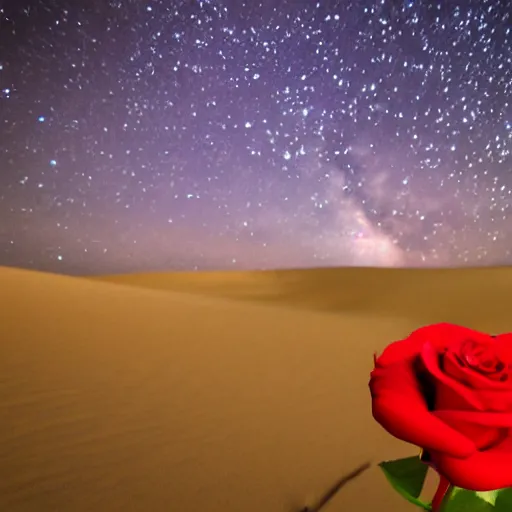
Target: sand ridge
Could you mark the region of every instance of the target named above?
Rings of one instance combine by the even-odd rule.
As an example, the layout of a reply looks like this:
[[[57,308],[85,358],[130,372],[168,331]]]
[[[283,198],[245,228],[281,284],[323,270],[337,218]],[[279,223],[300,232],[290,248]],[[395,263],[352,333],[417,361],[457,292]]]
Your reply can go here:
[[[367,382],[374,352],[423,324],[444,320],[494,332],[512,330],[506,306],[512,275],[508,268],[494,271],[449,271],[389,276],[387,271],[331,269],[322,278],[301,270],[285,276],[254,274],[233,276],[218,274],[195,275],[187,288],[186,276],[161,274],[161,282],[180,280],[180,287],[158,286],[158,275],[147,279],[137,276],[97,279],[68,277],[0,267],[0,510],[17,511],[245,511],[296,512],[316,499],[346,473],[366,461],[415,454],[415,449],[392,439],[371,419]],[[338,494],[324,510],[411,510],[388,487],[375,466]],[[444,285],[446,292],[435,294],[435,307],[428,310],[425,287]],[[257,299],[263,292],[274,300]]]
[[[277,307],[285,307],[336,313],[355,312],[365,315],[374,312],[379,315],[404,316],[420,323],[429,323],[443,321],[472,325],[481,329],[512,329],[512,324],[508,320],[509,305],[512,299],[512,269],[507,267],[485,268],[429,269],[337,268],[241,272],[204,272],[156,273],[102,276],[94,278],[101,281],[156,290],[182,292],[254,302]]]

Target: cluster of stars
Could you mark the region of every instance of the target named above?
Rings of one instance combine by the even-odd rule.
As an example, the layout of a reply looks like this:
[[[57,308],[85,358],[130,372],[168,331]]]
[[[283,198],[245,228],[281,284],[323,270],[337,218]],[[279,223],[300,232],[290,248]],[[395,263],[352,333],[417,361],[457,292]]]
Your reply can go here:
[[[230,268],[264,268],[329,265],[434,266],[509,264],[512,260],[512,15],[507,0],[468,0],[457,2],[397,0],[282,1],[196,0],[167,3],[163,0],[94,2],[63,0],[42,2],[11,2],[0,8],[0,260],[0,264],[82,274],[118,271]]]

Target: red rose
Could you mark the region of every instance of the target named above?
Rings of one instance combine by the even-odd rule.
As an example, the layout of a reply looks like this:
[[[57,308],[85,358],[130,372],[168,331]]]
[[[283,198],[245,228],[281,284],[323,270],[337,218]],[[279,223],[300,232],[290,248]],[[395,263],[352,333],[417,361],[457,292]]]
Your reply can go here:
[[[455,486],[477,491],[486,491],[512,486],[512,333],[494,337],[466,328],[449,324],[436,324],[416,330],[407,339],[392,343],[375,362],[370,381],[373,416],[392,435],[422,448],[426,451],[433,466]]]

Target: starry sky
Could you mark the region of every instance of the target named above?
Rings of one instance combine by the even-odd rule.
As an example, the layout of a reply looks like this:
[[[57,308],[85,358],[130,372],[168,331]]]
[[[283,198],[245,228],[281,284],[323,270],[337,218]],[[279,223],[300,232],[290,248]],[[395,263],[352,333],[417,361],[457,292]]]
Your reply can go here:
[[[70,274],[88,274],[172,270],[249,269],[333,266],[437,267],[476,265],[507,265],[512,263],[512,11],[507,0],[279,0],[3,0],[0,4],[0,264]]]

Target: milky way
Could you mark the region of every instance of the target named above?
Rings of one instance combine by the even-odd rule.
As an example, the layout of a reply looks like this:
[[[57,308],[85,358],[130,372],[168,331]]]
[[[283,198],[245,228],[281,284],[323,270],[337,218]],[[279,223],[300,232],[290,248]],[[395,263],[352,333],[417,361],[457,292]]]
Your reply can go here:
[[[5,0],[0,8],[0,264],[77,274],[183,269],[239,269],[318,266],[450,266],[512,264],[512,12],[506,0],[411,1],[211,0]]]

